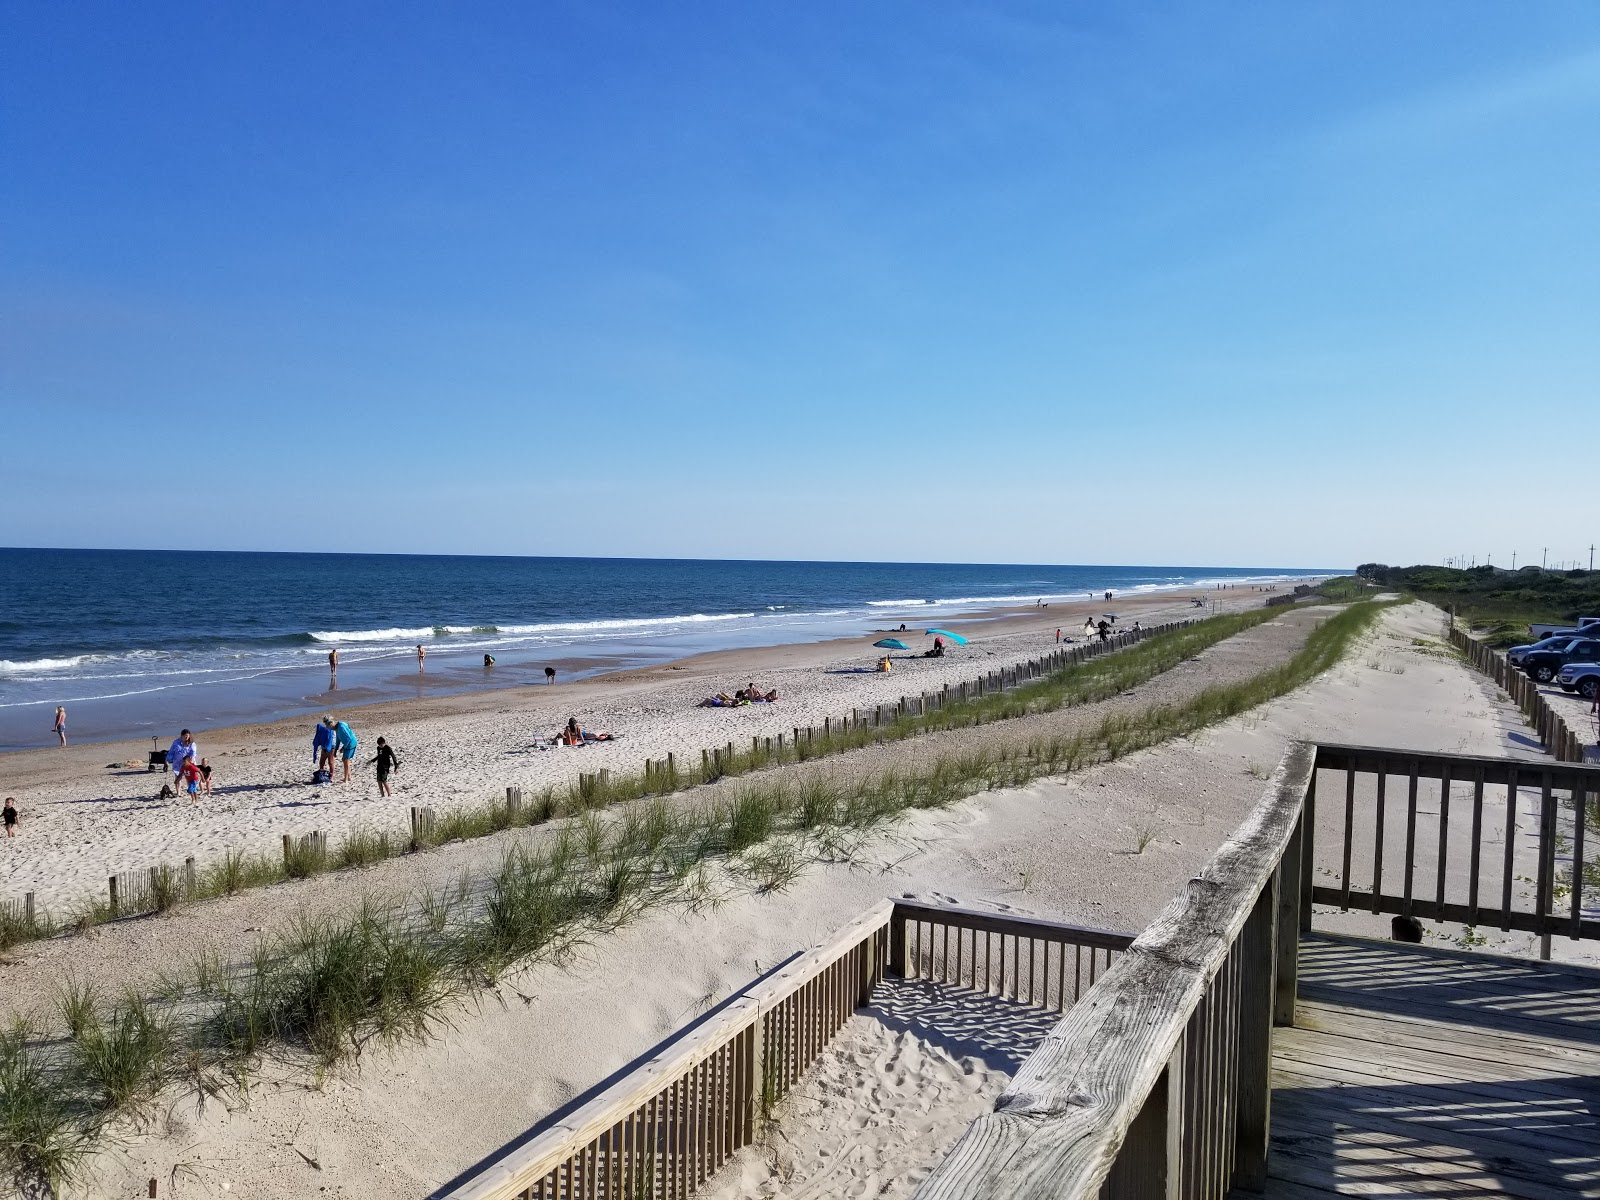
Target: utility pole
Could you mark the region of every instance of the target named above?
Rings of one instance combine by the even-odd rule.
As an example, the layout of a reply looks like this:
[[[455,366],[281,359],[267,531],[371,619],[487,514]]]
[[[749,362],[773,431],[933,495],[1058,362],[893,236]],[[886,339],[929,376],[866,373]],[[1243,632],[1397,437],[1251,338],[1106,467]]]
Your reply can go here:
[[[1589,548],[1589,570],[1593,572],[1594,566],[1594,557],[1595,547],[1593,543]]]
[[[1513,550],[1511,566],[1511,570],[1514,572],[1516,568],[1516,558],[1517,552]]]
[[[1546,569],[1546,559],[1548,547],[1543,547],[1541,555],[1541,569]]]

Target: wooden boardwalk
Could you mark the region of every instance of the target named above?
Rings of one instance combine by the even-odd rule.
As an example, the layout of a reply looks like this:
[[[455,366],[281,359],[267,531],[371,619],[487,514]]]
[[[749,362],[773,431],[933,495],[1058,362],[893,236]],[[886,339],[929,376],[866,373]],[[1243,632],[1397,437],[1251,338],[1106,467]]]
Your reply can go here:
[[[1268,1197],[1325,1200],[1330,1194],[1480,1198],[1497,1194],[1537,1200],[1600,1196],[1600,970],[1322,934],[1302,939],[1295,1027],[1274,1030]]]

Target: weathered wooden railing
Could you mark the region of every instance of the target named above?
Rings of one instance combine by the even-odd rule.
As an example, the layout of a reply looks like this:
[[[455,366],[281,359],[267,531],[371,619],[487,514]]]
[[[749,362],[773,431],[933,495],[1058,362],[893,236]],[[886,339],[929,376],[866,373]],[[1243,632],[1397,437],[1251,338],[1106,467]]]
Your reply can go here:
[[[1600,849],[1589,826],[1600,817],[1600,767],[1455,755],[1426,754],[1359,746],[1321,745],[1317,749],[1318,780],[1307,800],[1308,810],[1333,805],[1339,824],[1324,819],[1321,830],[1342,829],[1340,842],[1317,846],[1315,858],[1328,874],[1310,889],[1309,900],[1337,907],[1539,934],[1546,957],[1551,935],[1600,939],[1600,918],[1585,913],[1585,874],[1595,871]]]
[[[1125,950],[1031,1056],[988,1116],[979,1119],[917,1192],[917,1200],[1152,1198],[1220,1200],[1233,1188],[1264,1188],[1270,1105],[1271,1027],[1293,1023],[1300,933],[1311,928],[1313,904],[1530,931],[1543,936],[1600,937],[1600,923],[1583,908],[1585,866],[1594,871],[1593,824],[1600,823],[1600,768],[1332,745],[1296,745],[1285,755],[1262,801],[1196,880]],[[1514,887],[1531,860],[1533,892]],[[1503,810],[1494,805],[1493,788],[1504,788]]]
[[[1285,756],[1260,803],[1204,870],[1112,964],[1027,1061],[989,1115],[979,1118],[916,1193],[918,1200],[1136,1197],[1220,1200],[1234,1186],[1260,1190],[1265,1180],[1270,1097],[1269,1076],[1272,1025],[1292,1022],[1303,859],[1306,852],[1302,805],[1314,772],[1315,748],[1298,744]]]
[[[1569,727],[1561,715],[1550,705],[1538,684],[1511,664],[1502,653],[1478,641],[1453,624],[1448,632],[1451,643],[1459,649],[1473,667],[1494,680],[1519,707],[1543,744],[1559,762],[1584,762],[1586,740]]]
[[[1134,936],[1033,918],[901,900],[896,902],[890,953],[890,972],[909,979],[925,979],[1052,1011],[1065,1011],[1109,966],[1113,955],[1127,949]]]
[[[765,978],[590,1100],[445,1194],[448,1200],[648,1200],[689,1196],[736,1151],[753,1140],[760,1115],[786,1094],[886,973],[948,982],[1046,1009],[1068,1008],[1108,959],[1133,940],[1127,935],[1036,919],[902,901],[886,901],[818,947]]]

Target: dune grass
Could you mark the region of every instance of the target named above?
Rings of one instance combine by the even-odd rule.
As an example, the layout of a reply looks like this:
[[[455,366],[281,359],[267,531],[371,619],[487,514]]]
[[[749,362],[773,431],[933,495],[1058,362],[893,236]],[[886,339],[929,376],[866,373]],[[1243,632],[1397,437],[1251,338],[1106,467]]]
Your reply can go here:
[[[74,1175],[112,1117],[140,1113],[170,1084],[214,1094],[223,1079],[242,1085],[259,1055],[270,1052],[306,1055],[318,1070],[358,1058],[368,1046],[426,1038],[448,1019],[452,1007],[533,963],[560,961],[572,948],[663,903],[712,904],[741,889],[772,893],[789,887],[815,862],[848,854],[858,839],[912,810],[944,807],[977,793],[1063,774],[1192,732],[1284,694],[1335,663],[1384,606],[1365,601],[1320,624],[1290,662],[1242,682],[1209,688],[1188,700],[1108,716],[1087,732],[955,754],[845,783],[813,771],[770,776],[699,804],[657,796],[610,811],[588,806],[539,846],[511,845],[493,874],[393,904],[366,900],[350,915],[301,920],[289,933],[259,942],[249,961],[228,969],[203,949],[182,970],[165,975],[151,997],[128,995],[106,1008],[87,984],[66,982],[54,1030],[18,1023],[0,1038],[0,1165],[23,1186],[57,1185]]]

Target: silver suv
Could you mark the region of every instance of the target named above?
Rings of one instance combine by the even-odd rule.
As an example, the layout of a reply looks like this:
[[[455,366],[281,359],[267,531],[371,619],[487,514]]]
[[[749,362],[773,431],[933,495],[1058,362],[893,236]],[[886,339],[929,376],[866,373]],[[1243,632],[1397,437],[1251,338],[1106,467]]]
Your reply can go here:
[[[1589,700],[1600,698],[1600,662],[1575,661],[1562,666],[1556,677],[1556,681],[1566,692],[1574,692]]]

